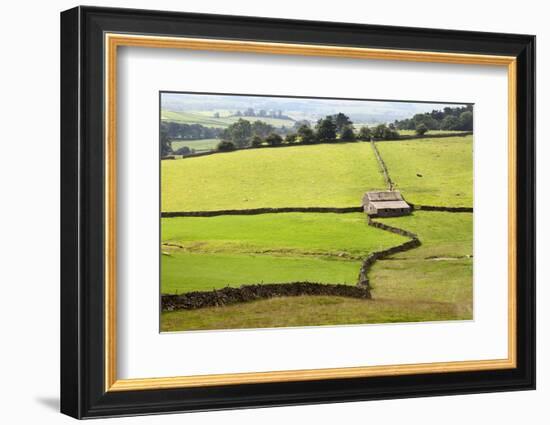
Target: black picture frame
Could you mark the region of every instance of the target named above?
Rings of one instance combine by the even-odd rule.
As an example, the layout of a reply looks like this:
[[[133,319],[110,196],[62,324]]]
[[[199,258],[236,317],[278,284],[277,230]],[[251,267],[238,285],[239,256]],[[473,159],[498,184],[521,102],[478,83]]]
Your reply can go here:
[[[530,35],[490,33],[261,18],[91,7],[77,7],[61,13],[61,314],[61,413],[80,418],[307,404],[535,389],[535,37]],[[130,33],[339,46],[512,56],[517,59],[517,367],[513,369],[289,382],[133,391],[105,392],[104,296],[104,181],[105,173],[103,137],[104,133],[104,32]]]

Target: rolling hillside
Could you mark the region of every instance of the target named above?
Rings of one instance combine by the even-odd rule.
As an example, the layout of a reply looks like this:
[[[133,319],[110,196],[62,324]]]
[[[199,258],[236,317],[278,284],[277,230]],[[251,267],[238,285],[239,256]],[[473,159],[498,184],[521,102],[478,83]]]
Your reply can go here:
[[[187,159],[162,161],[162,211],[187,211],[258,208],[262,207],[359,206],[363,193],[367,190],[384,188],[384,182],[371,147],[368,143],[342,143],[333,145],[328,144],[245,150]]]
[[[280,127],[284,126],[291,127],[295,124],[293,120],[264,117],[246,117],[226,116],[222,116],[219,118],[215,118],[211,115],[200,112],[181,112],[162,110],[161,113],[161,121],[171,122],[169,121],[185,124],[199,124],[208,127],[214,127],[225,128],[239,119],[242,118],[252,122],[256,120],[260,120],[275,127]]]

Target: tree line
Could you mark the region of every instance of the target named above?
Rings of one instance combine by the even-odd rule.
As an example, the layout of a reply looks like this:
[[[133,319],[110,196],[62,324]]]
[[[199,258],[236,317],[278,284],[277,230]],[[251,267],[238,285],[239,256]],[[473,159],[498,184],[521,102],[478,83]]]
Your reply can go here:
[[[468,105],[463,107],[446,107],[441,110],[433,110],[430,112],[415,115],[411,118],[395,121],[394,126],[399,130],[414,130],[422,134],[430,130],[473,131],[473,105]]]
[[[252,121],[241,118],[224,129],[205,127],[199,124],[183,124],[168,122],[161,122],[161,155],[179,154],[186,155],[194,152],[186,146],[175,152],[171,150],[171,139],[185,139],[220,138],[216,151],[230,151],[238,149],[297,144],[309,144],[333,142],[367,141],[372,139],[381,140],[395,140],[400,138],[399,130],[414,130],[420,137],[430,130],[456,130],[473,131],[473,110],[472,105],[462,107],[446,107],[442,110],[436,110],[422,114],[417,114],[410,118],[396,121],[389,124],[380,124],[370,127],[366,125],[357,130],[352,120],[348,116],[341,112],[320,119],[313,125],[309,120],[302,120],[294,121],[293,126],[277,128],[259,119]]]
[[[236,122],[230,125],[221,135],[222,140],[217,146],[218,151],[228,151],[250,147],[271,146],[277,146],[285,144],[310,144],[330,142],[347,142],[359,140],[368,140],[372,138],[389,140],[399,138],[399,133],[393,124],[380,124],[374,127],[363,126],[357,132],[351,119],[341,112],[333,115],[328,115],[318,120],[313,128],[308,120],[297,121],[292,129],[285,129],[283,136],[279,133],[281,129],[276,129],[271,125],[259,120],[252,122],[241,118]]]
[[[200,124],[188,124],[169,121],[169,122],[161,121],[161,132],[164,131],[170,139],[190,140],[218,138],[224,129],[221,128],[214,128],[206,127]]]

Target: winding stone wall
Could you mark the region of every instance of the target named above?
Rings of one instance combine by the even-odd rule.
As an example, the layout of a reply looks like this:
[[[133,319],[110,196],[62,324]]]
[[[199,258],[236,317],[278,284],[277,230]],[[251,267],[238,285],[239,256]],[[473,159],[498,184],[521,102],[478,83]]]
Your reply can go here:
[[[417,235],[409,231],[399,228],[392,226],[376,221],[371,218],[371,216],[367,216],[367,221],[370,226],[391,232],[397,234],[414,239],[418,239]]]
[[[410,240],[401,244],[384,250],[376,251],[368,255],[363,261],[360,269],[357,286],[371,289],[370,288],[370,282],[368,278],[368,273],[373,264],[378,260],[382,259],[400,252],[408,251],[408,250],[413,249],[421,245],[421,242],[415,234],[406,230],[375,221],[369,216],[367,216],[367,221],[368,225],[374,227],[410,238]]]

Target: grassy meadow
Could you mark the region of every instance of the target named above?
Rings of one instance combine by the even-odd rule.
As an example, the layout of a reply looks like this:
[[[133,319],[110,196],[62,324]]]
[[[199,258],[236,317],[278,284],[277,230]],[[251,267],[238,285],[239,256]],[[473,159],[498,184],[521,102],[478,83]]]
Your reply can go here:
[[[473,207],[473,146],[472,135],[469,136],[412,140],[408,141],[378,142],[377,146],[393,180],[396,184],[396,188],[402,192],[406,199],[414,204],[441,206],[456,206]]]
[[[439,304],[446,303],[453,319],[457,320],[472,319],[473,295],[473,215],[469,213],[453,213],[429,211],[417,211],[407,217],[377,219],[384,223],[401,227],[416,233],[422,242],[421,246],[412,250],[396,254],[389,258],[376,262],[369,273],[373,289],[373,296],[381,302],[398,300],[411,302],[410,309],[415,310],[414,302],[425,300],[430,300]],[[444,320],[442,319],[425,319],[429,320]]]
[[[175,151],[185,146],[195,150],[197,152],[204,152],[214,150],[220,141],[220,139],[213,138],[211,139],[183,140],[172,140],[172,149]]]
[[[423,244],[419,248],[394,255],[394,258],[420,259],[439,258],[455,258],[473,256],[473,213],[452,213],[433,211],[416,211],[411,216],[377,219],[379,222],[406,229],[418,235]]]
[[[407,241],[405,237],[389,233],[366,225],[364,215],[359,213],[343,214],[286,213],[249,216],[185,217],[162,219],[162,237],[163,243],[161,293],[179,293],[197,290],[208,290],[254,283],[283,283],[295,281],[305,281],[356,285],[361,259],[373,251],[387,248]]]
[[[438,302],[429,294],[424,298],[420,294],[414,300],[409,294],[408,299],[382,299],[362,300],[340,297],[316,296],[288,297],[275,298],[222,307],[215,307],[193,310],[166,312],[162,313],[161,331],[165,332],[187,330],[241,329],[259,328],[349,325],[375,323],[396,323],[466,319],[471,318],[471,314],[458,314],[460,309],[451,301]],[[402,292],[410,292],[416,289],[408,285]],[[459,275],[454,280],[460,280]],[[405,274],[400,278],[406,278]]]
[[[161,161],[162,211],[197,211],[270,207],[288,207],[335,206],[340,207],[359,206],[364,191],[383,188],[385,184],[370,143],[346,143],[309,145],[245,150],[180,160]]]
[[[161,110],[161,121],[174,122],[182,124],[199,124],[208,127],[214,127],[225,128],[237,121],[241,118],[246,119],[252,122],[256,120],[260,120],[275,127],[280,127],[284,126],[291,127],[295,124],[293,120],[267,117],[252,117],[224,116],[220,114],[220,118],[213,117],[213,113],[209,114],[202,113],[198,111],[194,112],[188,111],[177,111]]]

